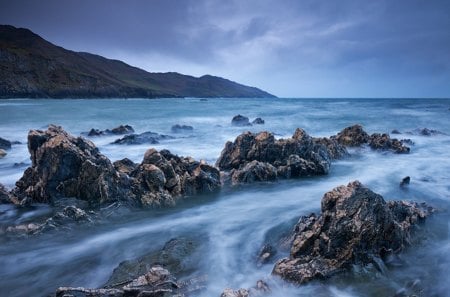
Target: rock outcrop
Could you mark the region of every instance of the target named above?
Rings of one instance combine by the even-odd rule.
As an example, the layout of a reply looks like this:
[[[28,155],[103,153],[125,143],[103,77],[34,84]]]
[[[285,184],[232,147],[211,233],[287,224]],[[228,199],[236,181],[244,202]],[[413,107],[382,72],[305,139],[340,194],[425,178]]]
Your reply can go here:
[[[171,132],[174,133],[180,133],[193,132],[194,128],[192,126],[186,125],[182,125],[176,124],[171,127]]]
[[[231,122],[232,125],[235,126],[251,126],[253,125],[249,122],[249,118],[245,116],[239,114],[235,116],[234,116]]]
[[[113,144],[139,145],[142,144],[158,144],[160,140],[164,140],[173,139],[173,137],[168,135],[160,134],[153,132],[148,131],[140,134],[130,134],[123,137],[114,141]]]
[[[394,201],[386,202],[383,197],[373,192],[357,181],[353,181],[346,186],[340,186],[325,194],[321,203],[321,216],[313,214],[301,217],[294,230],[294,238],[289,257],[280,260],[276,263],[272,273],[290,282],[302,284],[312,280],[325,278],[346,270],[355,264],[366,264],[375,262],[379,259],[383,259],[394,253],[398,253],[411,244],[416,225],[424,221],[433,210],[425,205],[403,201]]]
[[[323,175],[328,173],[332,158],[346,154],[345,148],[333,140],[329,140],[325,143],[324,139],[315,139],[311,137],[302,129],[297,129],[292,137],[293,138],[276,140],[273,134],[268,132],[261,132],[257,134],[246,132],[238,136],[234,142],[227,142],[216,164],[221,170],[230,171],[230,175],[233,183],[274,180],[279,177],[286,178],[291,178],[304,176]]]
[[[254,125],[261,125],[265,124],[265,122],[262,118],[258,117],[256,118],[252,121],[253,126]]]
[[[8,140],[0,137],[0,149],[5,150],[11,149],[12,143]]]
[[[368,143],[370,138],[368,134],[364,131],[362,126],[357,124],[349,127],[345,128],[335,136],[334,137],[337,141],[339,143],[345,146],[353,147],[360,146],[364,144]]]
[[[92,128],[88,133],[83,133],[81,134],[86,134],[91,137],[95,136],[112,135],[121,135],[134,133],[134,130],[132,126],[128,125],[121,125],[112,129],[101,130]]]
[[[33,202],[53,203],[60,198],[73,197],[89,202],[93,206],[108,202],[112,202],[128,195],[127,188],[123,180],[111,163],[108,158],[101,154],[92,142],[81,137],[74,138],[58,126],[50,125],[46,131],[36,130],[30,130],[28,137],[28,149],[31,155],[32,166],[26,169],[23,176],[16,184],[15,195],[21,199],[29,199]]]
[[[402,141],[397,139],[391,139],[389,135],[387,134],[383,134],[375,133],[370,136],[369,145],[372,149],[379,150],[390,150],[396,153],[408,153],[410,152],[410,148],[404,145]]]
[[[228,288],[226,288],[220,296],[221,297],[253,297],[264,296],[270,293],[271,291],[268,285],[264,281],[260,280],[258,280],[255,286],[249,289],[241,289],[235,290]]]

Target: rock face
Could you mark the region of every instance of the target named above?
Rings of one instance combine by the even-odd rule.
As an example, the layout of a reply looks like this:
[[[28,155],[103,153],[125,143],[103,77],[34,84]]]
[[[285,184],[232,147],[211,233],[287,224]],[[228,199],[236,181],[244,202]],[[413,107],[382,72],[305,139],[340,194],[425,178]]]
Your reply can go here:
[[[142,144],[158,144],[160,140],[164,140],[173,139],[173,137],[168,135],[159,134],[154,132],[146,132],[139,134],[133,134],[127,135],[113,142],[113,144],[139,145]]]
[[[245,182],[274,180],[279,177],[288,178],[328,174],[332,157],[339,155],[338,153],[329,154],[334,149],[339,152],[346,153],[345,148],[340,145],[335,141],[329,140],[329,146],[322,144],[323,140],[311,138],[303,129],[297,129],[292,137],[293,138],[276,140],[273,134],[266,132],[261,132],[257,134],[246,132],[238,136],[234,142],[227,142],[216,164],[222,170],[229,170],[233,183]]]
[[[11,149],[11,147],[12,143],[10,141],[0,137],[0,149],[5,150]]]
[[[134,193],[138,198],[143,206],[158,205],[170,205],[174,204],[174,198],[182,196],[188,196],[208,192],[213,192],[221,188],[220,176],[220,172],[215,168],[203,162],[198,162],[191,158],[183,158],[172,154],[167,150],[163,150],[159,152],[154,149],[149,149],[145,154],[142,163],[129,175],[134,178],[133,185]]]
[[[241,115],[240,114],[235,116],[234,116],[231,122],[232,125],[235,126],[249,126],[253,125],[249,122],[249,118]]]
[[[182,125],[176,124],[171,127],[171,132],[174,133],[180,133],[191,132],[195,129],[191,126],[187,125]]]
[[[22,178],[16,183],[15,194],[22,199],[28,197],[34,202],[51,203],[60,198],[67,197],[75,197],[88,202],[92,205],[96,205],[117,200],[127,196],[127,191],[120,176],[108,159],[98,151],[92,142],[80,137],[76,138],[70,135],[60,127],[51,125],[46,131],[36,130],[31,130],[28,136],[28,149],[31,155],[32,166],[26,169]]]
[[[350,268],[354,264],[367,264],[386,257],[391,254],[400,252],[411,243],[415,225],[425,220],[432,210],[424,205],[403,201],[394,201],[386,202],[383,197],[373,192],[357,181],[353,181],[346,186],[340,186],[325,194],[321,203],[321,216],[313,215],[301,217],[294,230],[294,238],[289,257],[280,260],[276,263],[272,273],[294,283],[302,284],[312,280],[325,278]]]

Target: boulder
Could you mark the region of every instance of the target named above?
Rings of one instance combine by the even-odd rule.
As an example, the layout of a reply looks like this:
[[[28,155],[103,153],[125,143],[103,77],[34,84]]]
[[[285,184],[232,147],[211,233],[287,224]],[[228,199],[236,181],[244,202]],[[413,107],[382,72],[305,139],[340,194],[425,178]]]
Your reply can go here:
[[[301,217],[294,230],[294,238],[291,248],[289,257],[277,261],[272,273],[290,282],[302,284],[312,280],[322,279],[343,271],[351,269],[352,265],[362,265],[379,261],[394,253],[398,253],[411,244],[416,225],[422,222],[434,211],[425,205],[404,201],[394,201],[386,202],[383,197],[373,192],[357,181],[353,181],[346,186],[340,186],[325,194],[321,202],[321,216],[312,215]]]
[[[0,150],[0,158],[4,158],[7,154],[7,152],[5,150],[1,149]]]
[[[387,134],[386,134],[375,133],[370,136],[369,142],[369,146],[373,149],[378,150],[388,150],[392,151],[396,153],[402,153],[402,154],[410,152],[410,148],[404,145],[401,140],[395,139],[391,139],[389,135]]]
[[[235,290],[228,288],[226,288],[220,296],[221,297],[255,297],[268,295],[271,291],[268,285],[263,281],[262,280],[258,280],[255,286],[249,289],[242,289]]]
[[[246,132],[238,136],[234,142],[227,142],[216,164],[220,169],[225,171],[234,170],[231,174],[234,182],[246,182],[266,180],[273,180],[279,177],[287,178],[304,176],[323,175],[328,173],[332,158],[329,152],[330,149],[319,140],[315,140],[311,137],[302,129],[297,129],[292,138],[276,140],[273,134],[268,132],[261,132],[257,134]],[[340,152],[347,152],[344,148],[335,141],[330,141],[330,147],[334,145],[336,150]],[[334,156],[340,155],[335,152]]]
[[[410,181],[410,177],[409,176],[405,176],[407,177],[404,177],[400,183],[400,187],[404,187],[408,185],[409,185]]]
[[[391,134],[401,134],[401,132],[399,130],[395,129],[391,131]]]
[[[364,131],[362,126],[358,124],[345,128],[335,136],[331,137],[334,139],[339,143],[345,146],[353,147],[360,146],[369,142],[369,135]]]
[[[12,143],[10,141],[0,137],[0,149],[4,150],[8,150],[12,148],[11,147]]]
[[[252,124],[255,125],[261,125],[265,124],[265,122],[262,118],[258,117],[252,121]]]
[[[134,133],[134,128],[129,125],[121,125],[119,126],[114,128],[110,130],[111,129],[101,130],[92,128],[88,133],[83,133],[81,134],[86,134],[90,137],[108,135],[121,135]]]
[[[182,125],[176,124],[171,127],[171,132],[174,133],[178,133],[193,132],[194,128],[192,126],[186,125]]]
[[[21,199],[29,198],[31,202],[52,203],[61,198],[72,197],[87,201],[92,206],[114,201],[128,196],[127,188],[123,183],[119,174],[108,159],[98,151],[92,142],[80,137],[76,138],[70,135],[59,126],[50,125],[46,131],[36,130],[30,130],[28,137],[28,149],[31,155],[32,166],[26,169],[21,179],[16,182],[15,195]]]
[[[231,122],[232,126],[251,126],[253,125],[249,122],[249,118],[239,114],[235,116],[234,116]]]
[[[139,134],[131,134],[127,135],[122,138],[116,140],[111,144],[123,144],[130,145],[151,144],[158,144],[160,140],[164,140],[173,139],[173,137],[168,135],[159,134],[154,132],[146,132]]]
[[[5,188],[3,184],[0,184],[0,204],[6,204],[11,202],[11,198],[9,193],[6,188]]]

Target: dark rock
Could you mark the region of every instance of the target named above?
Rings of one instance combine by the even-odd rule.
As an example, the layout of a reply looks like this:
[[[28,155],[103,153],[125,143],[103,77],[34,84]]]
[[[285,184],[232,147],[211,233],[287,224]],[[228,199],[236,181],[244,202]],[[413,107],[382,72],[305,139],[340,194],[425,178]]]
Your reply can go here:
[[[440,131],[432,129],[424,128],[417,128],[411,132],[411,134],[415,134],[423,136],[429,136],[442,135],[446,135],[446,134]]]
[[[5,157],[7,154],[7,152],[5,150],[1,149],[0,150],[0,159]]]
[[[258,265],[265,264],[269,262],[275,256],[277,252],[276,248],[269,244],[265,244],[261,249],[258,256]]]
[[[12,148],[11,147],[12,143],[10,141],[0,137],[0,149],[4,150],[8,150]]]
[[[114,128],[110,130],[111,129],[101,130],[92,128],[87,134],[87,135],[91,137],[95,136],[112,135],[121,135],[134,133],[134,129],[129,125],[121,125],[119,126]],[[87,133],[83,133],[81,134],[85,134]]]
[[[410,152],[410,148],[406,146],[400,141],[397,139],[391,139],[389,135],[387,134],[383,134],[375,133],[370,136],[369,145],[372,149],[379,150],[390,150],[396,153],[408,153]]]
[[[220,297],[255,297],[268,295],[271,291],[267,283],[261,280],[258,280],[255,286],[249,289],[241,289],[235,290],[228,288],[224,290]]]
[[[154,132],[143,132],[145,133],[137,134],[133,134],[127,135],[113,142],[113,144],[139,145],[142,144],[158,144],[160,140],[164,140],[173,139],[173,137],[168,135],[159,134]]]
[[[14,191],[15,195],[21,199],[30,198],[32,202],[52,203],[60,198],[69,197],[75,197],[87,201],[93,206],[108,202],[116,201],[121,197],[127,197],[128,193],[122,182],[118,173],[108,159],[100,153],[93,143],[81,137],[75,138],[64,131],[61,127],[50,125],[46,131],[36,130],[30,130],[28,137],[28,149],[31,155],[32,166],[26,169],[22,178],[17,182]]]
[[[235,116],[234,116],[231,122],[232,125],[235,126],[251,126],[253,125],[249,122],[249,118],[241,115],[240,114]]]
[[[100,136],[104,134],[104,131],[100,131],[102,130],[92,128],[88,133],[88,136],[92,137],[95,136]]]
[[[252,124],[257,125],[261,125],[265,124],[265,122],[262,118],[258,117],[256,119],[252,121]]]
[[[400,187],[403,187],[409,185],[410,181],[410,177],[409,176],[405,176],[407,177],[404,177],[400,183]]]
[[[138,164],[134,163],[134,162],[127,158],[124,158],[124,159],[116,161],[113,164],[115,169],[121,173],[127,174],[128,175],[138,167]]]
[[[295,235],[289,257],[280,260],[276,263],[272,273],[279,276],[288,281],[300,284],[316,279],[321,279],[349,269],[354,265],[372,263],[376,259],[383,258],[390,253],[398,253],[411,244],[415,226],[423,221],[433,211],[425,205],[403,201],[393,201],[387,202],[381,197],[356,181],[344,186],[340,186],[325,194],[321,203],[322,214],[318,216],[312,215],[305,217],[301,217],[294,230]]]
[[[222,170],[236,170],[231,173],[234,181],[241,181],[245,182],[265,180],[274,180],[277,176],[287,178],[327,174],[331,163],[331,158],[327,148],[321,141],[315,140],[311,137],[302,129],[297,129],[292,138],[276,140],[273,134],[266,132],[261,132],[257,134],[246,132],[238,136],[234,142],[227,142],[216,164]],[[275,175],[274,171],[274,167],[277,171]],[[345,147],[341,149],[345,152]]]
[[[362,126],[357,124],[346,128],[344,129],[335,136],[331,137],[334,138],[340,144],[347,146],[353,147],[360,146],[369,142],[369,135],[364,131]]]
[[[191,126],[187,125],[183,125],[175,124],[177,125],[173,125],[171,128],[172,133],[180,133],[187,132],[191,132],[195,129]]]
[[[391,131],[391,134],[401,134],[401,132],[399,130],[395,129]]]
[[[147,274],[152,266],[159,265],[168,270],[178,277],[188,275],[194,272],[198,269],[198,262],[193,255],[199,253],[200,247],[200,241],[196,238],[184,238],[182,237],[169,240],[161,250],[151,252],[134,260],[128,260],[120,263],[118,267],[114,269],[112,275],[104,287],[110,288],[117,287],[117,284],[127,283],[141,275]]]
[[[6,188],[5,188],[3,184],[0,184],[0,204],[7,204],[11,203],[11,197],[9,193]]]
[[[410,139],[401,139],[400,142],[405,145],[409,145],[412,146],[416,144]]]
[[[327,150],[330,157],[330,158],[335,159],[340,159],[349,155],[346,149],[343,145],[339,144],[337,140],[332,138],[329,138],[324,137],[320,138],[313,138],[314,143],[316,144],[320,144],[326,147]]]

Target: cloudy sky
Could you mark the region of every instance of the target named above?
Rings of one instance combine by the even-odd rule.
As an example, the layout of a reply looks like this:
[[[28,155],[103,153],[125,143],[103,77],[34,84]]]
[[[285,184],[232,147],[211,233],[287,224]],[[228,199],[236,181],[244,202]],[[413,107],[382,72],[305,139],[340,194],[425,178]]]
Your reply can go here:
[[[281,97],[450,97],[450,0],[386,0],[372,1],[350,0],[248,0],[151,0],[147,1],[83,0],[42,0],[38,1],[0,0],[0,23],[29,28],[51,42],[76,51],[85,51],[121,60],[149,71],[160,72],[174,71],[197,76],[212,74],[261,88]]]

